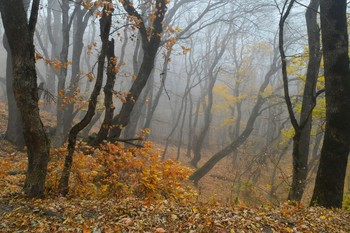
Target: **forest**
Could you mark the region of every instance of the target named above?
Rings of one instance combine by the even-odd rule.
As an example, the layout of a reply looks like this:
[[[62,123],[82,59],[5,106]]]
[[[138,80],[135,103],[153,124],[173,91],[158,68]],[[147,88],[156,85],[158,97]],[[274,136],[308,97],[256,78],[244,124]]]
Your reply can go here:
[[[0,0],[0,116],[0,232],[81,232],[85,233],[126,232],[350,232],[350,167],[349,163],[350,129],[349,3],[345,0],[77,0]]]

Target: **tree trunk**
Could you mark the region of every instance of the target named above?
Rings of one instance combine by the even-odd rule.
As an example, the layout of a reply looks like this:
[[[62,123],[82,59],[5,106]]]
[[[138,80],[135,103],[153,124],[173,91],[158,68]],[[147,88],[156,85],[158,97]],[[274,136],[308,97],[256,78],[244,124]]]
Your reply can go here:
[[[314,191],[311,202],[312,205],[320,205],[329,208],[339,208],[342,206],[344,187],[344,183],[348,159],[350,138],[350,79],[348,49],[348,39],[346,11],[347,7],[347,0],[334,1],[328,0],[320,0],[321,16],[321,25],[323,49],[325,75],[326,101],[326,125],[323,146],[321,152],[320,162],[317,174]]]
[[[69,181],[73,160],[73,156],[75,149],[77,136],[79,132],[85,128],[89,124],[93,117],[95,113],[97,103],[97,99],[100,93],[102,86],[105,60],[108,49],[108,40],[110,32],[111,24],[112,14],[106,14],[106,10],[104,8],[102,17],[100,20],[100,34],[102,42],[102,48],[100,54],[98,58],[98,67],[97,76],[94,88],[91,94],[87,112],[84,117],[80,122],[73,126],[69,133],[68,138],[68,154],[65,158],[64,166],[59,184],[59,192],[63,195],[67,195],[69,191]]]
[[[186,154],[188,158],[191,158],[191,154],[192,142],[193,138],[192,137],[194,128],[193,130],[192,116],[193,118],[193,98],[191,93],[189,93],[189,102],[190,108],[189,106],[188,123],[188,139],[187,150]]]
[[[161,35],[163,31],[163,27],[162,23],[166,12],[166,0],[157,0],[155,5],[157,12],[156,18],[152,25],[151,35],[148,35],[146,27],[144,22],[140,14],[136,10],[133,5],[129,0],[126,0],[122,2],[124,8],[130,16],[135,16],[140,22],[138,27],[141,35],[142,41],[142,47],[144,54],[142,63],[136,79],[132,85],[130,89],[126,98],[126,102],[123,104],[121,109],[119,113],[113,120],[113,127],[110,131],[109,138],[119,138],[122,130],[129,122],[131,113],[134,107],[135,103],[138,99],[142,91],[146,84],[154,65],[155,60],[158,49],[160,45]]]
[[[107,70],[107,79],[106,83],[104,87],[105,101],[104,99],[105,110],[105,114],[103,122],[97,135],[93,143],[94,145],[98,145],[103,142],[102,141],[106,139],[110,128],[112,123],[113,115],[115,107],[114,108],[113,97],[113,90],[115,82],[116,76],[114,69],[116,66],[115,62],[114,43],[114,39],[112,39],[112,40],[108,42],[108,46],[107,59],[108,63]]]
[[[84,45],[83,42],[83,37],[91,15],[93,15],[86,9],[81,9],[81,5],[76,5],[76,10],[74,26],[74,33],[72,59],[72,70],[70,83],[69,87],[67,91],[67,96],[72,97],[77,90],[80,78],[80,71],[81,73],[80,65],[81,57]],[[73,120],[76,114],[74,114],[74,102],[72,101],[65,106],[63,116],[64,121],[63,130],[63,134],[66,135],[72,126]]]
[[[156,94],[154,99],[153,99],[150,112],[147,116],[144,128],[150,128],[151,126],[151,122],[155,111],[159,103],[161,95],[163,91],[165,83],[167,77],[167,73],[170,55],[171,55],[172,48],[169,48],[164,58],[163,67],[161,75],[161,83],[159,88]]]
[[[179,138],[177,150],[177,155],[176,160],[179,160],[180,159],[181,149],[183,137],[183,130],[185,122],[187,111],[188,102],[187,100],[187,96],[191,94],[189,93],[190,94],[186,95],[185,100],[184,98],[185,103],[182,119],[182,121],[179,132]]]
[[[66,136],[64,133],[64,110],[65,106],[64,99],[66,95],[65,92],[65,86],[67,74],[67,68],[63,66],[59,68],[59,75],[57,89],[57,112],[56,117],[57,123],[55,139],[52,143],[56,146],[61,146],[65,140]],[[69,0],[62,0],[61,8],[62,10],[62,32],[63,38],[61,51],[60,56],[60,60],[61,64],[65,64],[68,62],[69,40],[69,33],[70,29],[69,24]]]
[[[25,194],[29,197],[41,197],[44,195],[47,170],[47,166],[49,159],[49,153],[50,145],[39,114],[38,99],[37,78],[35,66],[33,37],[39,8],[39,0],[33,1],[30,19],[28,23],[26,14],[22,0],[12,0],[10,1],[0,1],[0,9],[2,20],[8,40],[11,51],[13,68],[13,88],[17,106],[21,115],[24,137],[28,152],[28,166],[24,188]]]
[[[305,83],[303,95],[302,105],[299,123],[299,130],[295,134],[293,141],[293,174],[292,185],[288,197],[289,200],[295,200],[300,202],[306,186],[308,169],[309,146],[310,142],[310,136],[312,124],[312,112],[315,105],[315,99],[316,85],[321,61],[320,42],[320,31],[317,22],[317,12],[319,5],[319,0],[312,0],[310,3],[306,12],[306,19],[308,34],[309,55],[309,59]]]
[[[213,104],[213,90],[216,80],[218,76],[218,71],[214,71],[220,60],[224,54],[225,50],[226,50],[227,42],[231,36],[231,31],[232,27],[231,25],[221,43],[220,49],[221,50],[217,51],[219,46],[218,42],[220,36],[216,38],[215,45],[216,49],[214,49],[215,53],[215,57],[209,67],[208,74],[209,79],[207,93],[208,98],[208,102],[204,108],[204,125],[199,134],[195,143],[193,152],[194,154],[193,158],[190,163],[195,167],[196,167],[201,158],[201,152],[204,141],[208,133],[211,122],[211,112]]]
[[[137,132],[137,125],[141,125],[140,120],[141,116],[145,109],[146,105],[145,103],[151,91],[154,77],[154,70],[153,70],[150,75],[149,79],[147,82],[146,86],[141,94],[141,96],[135,104],[135,105],[130,117],[130,121],[126,128],[124,130],[124,137],[127,138],[134,138]]]

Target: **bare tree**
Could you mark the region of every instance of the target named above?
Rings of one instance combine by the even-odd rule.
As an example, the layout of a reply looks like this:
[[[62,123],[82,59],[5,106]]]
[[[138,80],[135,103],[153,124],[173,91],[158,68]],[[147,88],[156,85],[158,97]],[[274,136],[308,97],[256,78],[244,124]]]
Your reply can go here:
[[[205,164],[194,172],[189,178],[197,185],[200,179],[208,173],[220,160],[224,158],[231,153],[236,150],[247,140],[254,128],[254,124],[257,118],[261,113],[261,108],[265,102],[265,98],[262,94],[268,85],[271,77],[278,71],[279,67],[278,63],[277,50],[274,50],[274,57],[272,62],[268,71],[265,75],[263,83],[260,87],[257,95],[257,99],[249,116],[245,129],[240,134],[238,138],[233,141],[227,146],[218,152],[213,155]]]

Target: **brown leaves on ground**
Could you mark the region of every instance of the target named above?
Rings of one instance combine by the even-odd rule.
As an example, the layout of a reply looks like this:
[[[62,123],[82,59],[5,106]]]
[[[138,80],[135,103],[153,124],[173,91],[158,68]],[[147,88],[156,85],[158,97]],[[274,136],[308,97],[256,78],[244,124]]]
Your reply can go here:
[[[277,208],[269,207],[248,208],[243,206],[237,206],[228,208],[220,207],[211,203],[199,203],[185,204],[164,200],[151,202],[133,198],[92,200],[76,199],[70,199],[51,196],[45,199],[34,200],[25,198],[19,193],[8,193],[0,197],[0,213],[1,219],[0,232],[123,232],[254,232],[350,232],[350,213],[342,210],[328,210],[316,207],[306,208],[290,203],[286,203]]]

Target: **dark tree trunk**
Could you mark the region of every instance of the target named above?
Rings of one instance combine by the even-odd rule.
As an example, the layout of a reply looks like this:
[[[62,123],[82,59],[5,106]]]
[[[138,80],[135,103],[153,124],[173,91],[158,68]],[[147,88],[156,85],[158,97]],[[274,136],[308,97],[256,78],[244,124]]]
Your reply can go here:
[[[100,20],[100,34],[102,42],[102,48],[100,54],[98,58],[98,67],[97,76],[94,88],[91,94],[87,112],[84,117],[80,122],[73,126],[69,133],[68,138],[68,154],[65,158],[64,166],[59,184],[59,192],[63,195],[67,195],[69,191],[69,181],[73,160],[73,156],[75,149],[77,137],[78,133],[82,130],[89,124],[93,117],[96,109],[97,99],[99,95],[102,88],[104,69],[105,60],[108,49],[108,40],[111,26],[111,22],[112,14],[106,14],[106,10],[104,8],[102,17]]]
[[[33,38],[39,7],[39,0],[33,1],[30,19],[28,23],[26,14],[22,0],[12,0],[10,1],[0,1],[0,9],[2,20],[8,40],[11,51],[13,68],[13,90],[16,101],[21,117],[25,142],[28,150],[28,168],[24,187],[24,191],[28,197],[41,197],[44,195],[47,170],[47,166],[49,159],[49,151],[50,147],[48,139],[39,115],[38,98],[37,78],[35,66],[35,56]]]
[[[319,0],[312,0],[310,3],[306,12],[306,19],[308,34],[309,55],[309,59],[303,95],[302,105],[299,123],[299,128],[293,139],[293,174],[292,185],[288,197],[289,200],[301,201],[305,188],[307,180],[309,149],[311,128],[312,126],[312,112],[316,102],[315,98],[316,86],[321,61],[320,42],[320,30],[317,21],[317,12],[319,5]]]
[[[326,101],[326,125],[323,146],[321,152],[320,162],[317,174],[314,191],[311,202],[312,205],[320,205],[329,208],[339,208],[342,206],[345,177],[348,159],[350,138],[350,79],[348,49],[348,39],[346,11],[347,7],[347,0],[334,1],[328,0],[320,0],[322,41],[323,49],[325,75]]]
[[[126,102],[123,104],[121,109],[118,115],[113,119],[113,123],[114,127],[110,131],[110,138],[119,138],[122,130],[129,122],[131,113],[137,100],[146,84],[154,65],[154,63],[158,49],[160,45],[161,35],[163,31],[163,27],[162,23],[166,12],[166,0],[157,0],[155,4],[157,11],[156,19],[154,21],[152,25],[152,31],[150,36],[148,35],[146,27],[142,18],[140,14],[135,9],[130,1],[126,0],[123,2],[123,6],[127,13],[131,16],[135,16],[140,22],[138,27],[141,35],[142,41],[142,47],[144,54],[142,63],[136,79],[132,85],[130,89],[126,98]]]
[[[108,133],[111,127],[113,118],[114,111],[115,107],[113,101],[113,94],[116,76],[114,69],[116,66],[119,68],[123,65],[124,61],[125,54],[125,50],[128,42],[127,31],[125,28],[124,33],[124,41],[121,50],[121,52],[118,64],[114,64],[116,63],[114,51],[114,40],[109,42],[109,51],[107,55],[108,64],[107,73],[107,81],[104,88],[105,98],[104,104],[105,106],[105,114],[103,122],[99,131],[93,143],[96,145],[100,144],[103,140],[107,139]],[[126,24],[129,22],[127,18]]]
[[[113,115],[115,107],[114,108],[113,97],[113,90],[115,82],[116,76],[114,69],[116,66],[114,59],[115,59],[114,46],[114,39],[112,39],[112,40],[108,42],[108,46],[107,59],[108,63],[107,70],[107,79],[106,83],[104,87],[105,101],[104,99],[105,110],[105,114],[103,122],[93,144],[96,145],[100,144],[104,140],[106,139],[110,128],[112,123]]]

